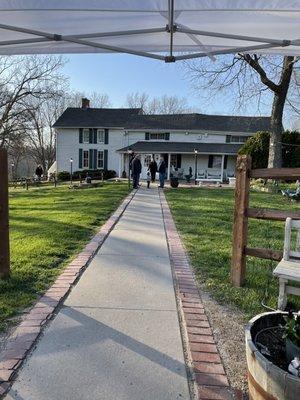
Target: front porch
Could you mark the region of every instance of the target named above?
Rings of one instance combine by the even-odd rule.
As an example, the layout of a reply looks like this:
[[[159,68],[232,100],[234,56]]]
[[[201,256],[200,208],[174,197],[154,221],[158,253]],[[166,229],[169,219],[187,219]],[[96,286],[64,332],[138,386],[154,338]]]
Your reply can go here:
[[[121,177],[125,172],[128,177],[129,165],[129,160],[132,154],[140,154],[141,158],[142,168],[141,179],[146,179],[148,169],[152,156],[157,163],[162,154],[167,165],[167,181],[173,176],[180,180],[189,181],[201,180],[227,182],[229,177],[234,177],[235,165],[237,150],[236,145],[224,144],[199,143],[163,142],[137,142],[118,151],[120,156],[119,167],[119,176]]]

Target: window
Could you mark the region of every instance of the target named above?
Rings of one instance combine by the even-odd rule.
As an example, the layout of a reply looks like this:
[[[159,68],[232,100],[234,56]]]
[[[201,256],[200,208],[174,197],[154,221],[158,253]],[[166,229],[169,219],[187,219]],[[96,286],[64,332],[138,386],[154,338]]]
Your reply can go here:
[[[171,154],[171,158],[170,162],[171,166],[175,167],[173,168],[178,168],[178,159],[177,154]]]
[[[208,168],[210,168],[221,169],[222,161],[222,156],[216,155],[210,155],[209,158],[208,164]]]
[[[104,143],[105,134],[103,129],[98,129],[97,132],[97,143]]]
[[[144,160],[144,167],[148,168],[150,164],[152,156],[151,158],[151,155],[145,155]]]
[[[226,142],[229,143],[244,143],[248,140],[249,136],[245,136],[231,135],[227,135],[226,138]]]
[[[89,152],[88,150],[84,150],[83,153],[83,168],[89,168]]]
[[[104,152],[102,151],[98,151],[97,156],[97,168],[99,169],[103,169],[104,167]]]
[[[83,143],[89,143],[89,129],[83,129]]]
[[[150,140],[166,140],[166,134],[164,133],[150,133]]]
[[[245,143],[247,141],[248,137],[244,136],[231,136],[231,143]]]

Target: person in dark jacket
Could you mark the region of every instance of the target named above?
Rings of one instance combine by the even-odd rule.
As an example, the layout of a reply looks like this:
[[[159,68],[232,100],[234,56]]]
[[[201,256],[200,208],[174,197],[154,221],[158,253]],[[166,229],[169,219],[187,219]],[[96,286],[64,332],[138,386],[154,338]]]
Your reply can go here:
[[[38,165],[35,172],[36,175],[38,180],[41,180],[41,178],[43,174],[43,169],[41,165]]]
[[[164,183],[166,174],[166,163],[165,163],[163,155],[160,156],[160,161],[158,166],[159,178],[160,186],[158,187],[162,188],[164,187]]]
[[[137,189],[139,185],[139,180],[142,169],[142,167],[139,155],[135,155],[135,156],[132,162],[132,170],[133,188],[136,189]]]
[[[156,174],[156,173],[158,169],[157,164],[153,156],[149,165],[149,169],[151,177],[151,182],[153,183],[155,182]]]

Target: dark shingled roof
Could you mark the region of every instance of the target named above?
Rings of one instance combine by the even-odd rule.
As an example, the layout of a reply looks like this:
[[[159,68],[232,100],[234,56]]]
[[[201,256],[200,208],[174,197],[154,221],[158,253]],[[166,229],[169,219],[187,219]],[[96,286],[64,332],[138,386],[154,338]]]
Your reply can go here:
[[[53,127],[72,128],[80,128],[84,127],[88,128],[99,127],[122,127],[126,129],[157,130],[204,130],[213,131],[236,132],[254,133],[258,131],[268,131],[270,128],[270,117],[228,116],[198,114],[197,113],[189,114],[158,115],[143,115],[141,109],[137,108],[122,108],[118,109],[108,108],[90,108],[86,109],[78,108],[67,108],[55,123]]]
[[[105,127],[124,127],[127,122],[131,116],[136,115],[143,111],[139,108],[122,108],[118,109],[110,108],[89,108],[85,109],[79,108],[67,108],[54,124],[53,127],[72,128],[82,128]]]
[[[215,143],[176,142],[164,141],[155,142],[153,141],[138,141],[132,145],[122,148],[117,151],[121,152],[125,152],[129,149],[136,153],[150,153],[148,154],[157,153],[194,153],[195,148],[199,153],[218,154],[229,154],[236,155],[238,151],[243,144]]]
[[[131,117],[127,122],[125,128],[130,129],[155,129],[178,130],[205,130],[216,131],[237,132],[254,133],[258,131],[270,130],[270,117],[256,117],[234,116],[208,115],[193,113],[195,114],[154,115],[139,115]]]

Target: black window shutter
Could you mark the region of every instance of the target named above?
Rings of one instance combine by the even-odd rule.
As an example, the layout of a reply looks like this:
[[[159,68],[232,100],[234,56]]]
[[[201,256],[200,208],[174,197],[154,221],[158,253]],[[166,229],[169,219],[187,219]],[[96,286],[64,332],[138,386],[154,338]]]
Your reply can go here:
[[[182,156],[181,154],[177,154],[177,168],[181,168]]]
[[[93,150],[91,149],[89,149],[89,169],[92,170],[93,168]]]
[[[145,140],[150,140],[150,134],[151,133],[147,132],[145,134]]]
[[[93,142],[93,129],[90,128],[89,131],[89,143],[92,144]]]
[[[165,140],[169,140],[170,138],[170,133],[165,133]]]
[[[82,158],[83,154],[83,150],[81,149],[79,149],[79,167],[81,170],[82,166],[82,160],[83,162]]]
[[[97,149],[94,149],[93,152],[93,169],[96,170],[97,168]]]
[[[97,144],[97,130],[95,127],[93,130],[93,143],[96,144]]]
[[[104,151],[104,170],[107,170],[108,168],[108,151],[106,148]]]
[[[231,135],[226,135],[226,143],[230,143],[231,139]]]
[[[105,133],[104,144],[108,144],[109,142],[109,129],[105,129]]]
[[[225,155],[224,158],[224,169],[227,169],[228,155]]]
[[[213,166],[213,158],[214,156],[213,155],[209,155],[208,162],[208,168],[212,168]]]
[[[83,130],[81,127],[79,130],[79,143],[83,143]]]

